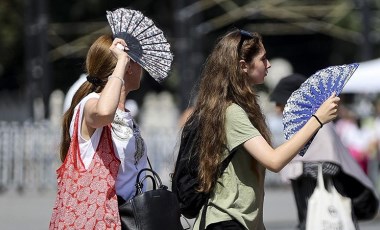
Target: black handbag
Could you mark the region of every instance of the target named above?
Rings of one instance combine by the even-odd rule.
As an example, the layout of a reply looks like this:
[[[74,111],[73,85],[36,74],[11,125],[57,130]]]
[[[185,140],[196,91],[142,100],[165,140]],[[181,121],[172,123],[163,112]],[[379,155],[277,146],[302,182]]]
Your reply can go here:
[[[119,211],[122,229],[135,230],[156,230],[160,229],[171,230],[183,230],[180,219],[181,216],[177,199],[175,195],[170,191],[169,191],[167,186],[163,185],[161,180],[158,174],[150,168],[145,168],[140,171],[136,179],[136,193],[134,197],[127,201],[123,201],[119,196]],[[145,179],[150,179],[152,183],[152,190],[142,192]],[[143,172],[147,173],[140,179]]]

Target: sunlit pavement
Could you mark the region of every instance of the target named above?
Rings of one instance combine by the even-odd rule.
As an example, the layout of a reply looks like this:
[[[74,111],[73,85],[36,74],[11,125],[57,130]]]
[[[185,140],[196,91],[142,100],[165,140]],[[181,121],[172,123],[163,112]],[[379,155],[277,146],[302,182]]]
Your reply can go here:
[[[264,222],[266,226],[267,230],[294,230],[297,223],[297,219],[296,208],[294,200],[293,194],[290,188],[275,188],[277,189],[266,188],[265,192],[264,213]],[[380,230],[380,216],[378,215],[375,219],[370,221],[360,222],[359,223],[360,230]]]
[[[48,229],[48,226],[55,197],[55,193],[51,191],[49,192],[29,192],[24,195],[9,191],[0,194],[0,230],[17,230],[21,229],[38,230]],[[264,211],[264,220],[267,230],[294,230],[296,223],[296,210],[293,195],[289,188],[266,188]],[[380,230],[380,217],[374,220],[360,223],[360,230]]]

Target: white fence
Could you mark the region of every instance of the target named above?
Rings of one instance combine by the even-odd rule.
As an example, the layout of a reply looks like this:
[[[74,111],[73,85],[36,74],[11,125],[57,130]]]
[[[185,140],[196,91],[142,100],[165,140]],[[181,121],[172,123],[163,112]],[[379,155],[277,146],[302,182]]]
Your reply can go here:
[[[54,172],[59,162],[57,153],[59,140],[60,131],[52,129],[49,122],[43,122],[33,123],[27,122],[23,123],[15,122],[0,122],[0,190],[9,189],[16,189],[20,191],[24,191],[30,189],[48,189],[55,188],[56,180]]]
[[[52,190],[56,188],[56,175],[55,170],[60,166],[59,154],[58,154],[61,130],[47,121],[41,122],[0,122],[0,191],[12,190],[16,190],[20,192]],[[176,150],[178,142],[178,130],[173,128],[151,128],[149,129],[142,129],[142,133],[147,145],[149,157],[155,170],[159,173],[164,184],[170,186],[170,179],[169,175],[173,171],[176,158]],[[280,183],[277,174],[267,173],[267,178],[266,183],[270,185],[277,185]]]
[[[55,171],[60,165],[59,155],[60,129],[55,128],[47,121],[45,122],[31,123],[27,122],[23,123],[15,122],[0,122],[0,191],[15,189],[19,191],[56,189],[56,175]],[[175,157],[174,149],[176,138],[175,139],[176,131],[159,129],[161,130],[150,130],[148,134],[144,136],[149,152],[149,157],[155,170],[158,171],[165,183],[169,183],[169,175],[173,169]]]

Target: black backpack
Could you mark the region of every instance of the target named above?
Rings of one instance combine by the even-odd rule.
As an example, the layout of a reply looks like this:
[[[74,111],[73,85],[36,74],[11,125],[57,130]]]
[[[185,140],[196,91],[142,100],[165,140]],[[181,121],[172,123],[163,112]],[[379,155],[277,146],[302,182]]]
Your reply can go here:
[[[187,218],[195,218],[203,206],[207,201],[209,197],[209,193],[202,193],[195,190],[199,187],[198,174],[198,167],[199,163],[198,152],[199,141],[198,132],[198,119],[194,119],[187,122],[182,131],[179,150],[175,167],[172,179],[172,191],[177,197],[180,207],[181,214]],[[225,170],[233,155],[231,152],[228,157],[222,162],[221,169],[221,173]]]

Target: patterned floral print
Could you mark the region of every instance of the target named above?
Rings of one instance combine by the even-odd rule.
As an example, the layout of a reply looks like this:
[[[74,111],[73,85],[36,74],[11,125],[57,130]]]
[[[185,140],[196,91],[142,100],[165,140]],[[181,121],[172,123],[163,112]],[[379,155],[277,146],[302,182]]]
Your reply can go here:
[[[144,153],[145,149],[145,147],[144,142],[141,136],[140,132],[137,127],[137,129],[134,129],[134,133],[136,149],[135,156],[135,164],[136,166],[138,162],[142,157]]]
[[[119,110],[117,110],[115,116],[114,120],[111,125],[112,129],[112,131],[117,139],[126,141],[127,140],[132,136],[136,139],[135,140],[136,151],[134,155],[135,160],[134,164],[137,165],[139,161],[142,157],[144,155],[145,149],[145,145],[138,126],[134,120],[132,119],[130,120],[122,115]]]
[[[115,116],[114,120],[111,125],[113,133],[115,134],[116,138],[118,138],[120,140],[128,140],[133,134],[133,128],[132,130],[131,125],[128,124],[128,119],[120,114],[120,110],[117,110]]]
[[[115,182],[119,167],[120,162],[115,155],[112,142],[110,127],[104,127],[101,136],[99,144],[89,168],[86,170],[81,159],[79,153],[78,134],[78,125],[79,109],[76,116],[74,133],[70,147],[64,163],[57,171],[58,187],[58,191],[56,201],[50,223],[49,229],[121,229],[119,216],[117,198],[115,188]]]

